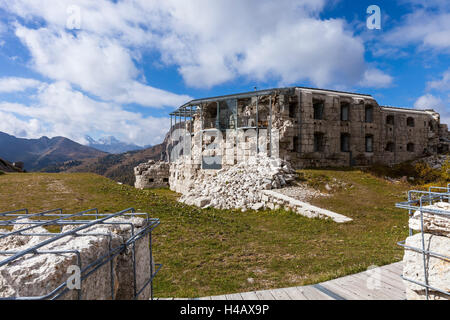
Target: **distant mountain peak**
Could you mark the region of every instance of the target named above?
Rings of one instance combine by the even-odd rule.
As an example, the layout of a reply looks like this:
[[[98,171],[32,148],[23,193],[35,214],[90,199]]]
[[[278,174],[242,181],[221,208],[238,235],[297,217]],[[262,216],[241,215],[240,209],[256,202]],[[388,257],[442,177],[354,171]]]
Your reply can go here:
[[[114,154],[118,154],[130,151],[142,150],[143,148],[137,145],[133,144],[126,143],[119,140],[113,136],[107,136],[100,138],[96,140],[89,136],[84,137],[88,143],[87,145],[98,150]]]

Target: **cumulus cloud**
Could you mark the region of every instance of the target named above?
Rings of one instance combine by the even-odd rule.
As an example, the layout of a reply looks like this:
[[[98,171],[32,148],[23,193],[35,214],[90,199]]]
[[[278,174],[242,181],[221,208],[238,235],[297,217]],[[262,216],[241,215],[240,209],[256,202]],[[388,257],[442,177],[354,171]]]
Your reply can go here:
[[[360,86],[365,87],[385,88],[391,86],[393,82],[393,77],[389,75],[378,69],[369,69],[365,71],[363,80],[360,82]]]
[[[435,89],[441,91],[450,91],[450,69],[449,69],[443,74],[442,79],[434,81],[431,81],[427,84],[429,89]]]
[[[323,8],[325,1],[255,1],[165,1],[168,15],[162,30],[161,41],[156,43],[162,53],[163,62],[179,66],[179,70],[188,85],[196,87],[211,87],[242,76],[260,81],[277,79],[284,84],[302,81],[309,81],[317,86],[351,85],[357,83],[364,71],[364,47],[362,41],[346,29],[345,21],[338,19],[324,20],[318,19],[318,14]]]
[[[177,106],[187,101],[189,97],[185,95],[178,95],[142,84],[135,80],[139,74],[128,49],[122,46],[113,39],[103,38],[95,35],[82,33],[77,36],[64,31],[56,31],[48,28],[30,29],[19,25],[16,30],[16,34],[30,50],[32,57],[32,67],[45,76],[58,81],[67,81],[80,87],[84,90],[93,94],[105,100],[118,101],[124,103],[138,103],[144,106],[154,107],[171,106]]]
[[[420,45],[422,49],[433,49],[448,53],[450,53],[450,3],[445,0],[423,1],[409,0],[408,3],[415,5],[414,11],[410,14],[406,15],[401,24],[388,33],[385,38],[385,42],[392,46],[402,46],[410,44],[416,44]]]
[[[117,85],[126,78],[135,79],[138,72],[134,67],[132,57],[140,54],[144,50],[159,50],[163,64],[177,67],[185,82],[192,87],[209,88],[241,77],[261,81],[279,80],[283,84],[308,81],[317,86],[345,87],[355,85],[361,80],[366,69],[363,42],[348,29],[343,19],[322,20],[319,15],[327,4],[327,0],[283,0],[274,2],[268,0],[230,1],[220,0],[216,1],[196,0],[187,1],[173,0],[159,1],[155,0],[97,1],[80,0],[75,4],[80,7],[81,28],[76,37],[61,31],[65,28],[67,17],[66,10],[74,1],[27,0],[8,1],[0,0],[2,7],[26,19],[41,18],[47,22],[47,28],[32,30],[22,26],[18,28],[17,34],[32,52],[35,68],[51,78],[68,81],[103,97],[111,91],[133,102],[138,99],[131,93],[144,91],[129,84],[125,86]],[[187,97],[169,96],[166,100],[179,102]],[[103,72],[87,77],[99,69]],[[65,68],[70,60],[72,67]]]
[[[441,117],[441,123],[443,123],[450,124],[450,111],[445,102],[442,98],[428,93],[418,98],[414,105],[415,109],[432,109],[440,113]],[[449,100],[447,103],[450,102]]]
[[[82,93],[73,89],[67,82],[57,82],[40,89],[33,104],[27,105],[6,102],[0,103],[0,112],[7,119],[0,124],[0,131],[16,133],[19,127],[27,132],[27,137],[39,137],[43,135],[52,136],[64,136],[79,142],[84,142],[84,135],[88,132],[99,132],[105,135],[112,134],[119,134],[119,138],[142,145],[161,143],[169,126],[169,119],[165,118],[145,117],[139,113],[127,111],[117,105],[93,100]]]
[[[34,79],[23,78],[17,77],[2,77],[4,78],[0,78],[0,93],[22,92],[27,90],[31,88],[37,88],[43,84],[39,81]]]

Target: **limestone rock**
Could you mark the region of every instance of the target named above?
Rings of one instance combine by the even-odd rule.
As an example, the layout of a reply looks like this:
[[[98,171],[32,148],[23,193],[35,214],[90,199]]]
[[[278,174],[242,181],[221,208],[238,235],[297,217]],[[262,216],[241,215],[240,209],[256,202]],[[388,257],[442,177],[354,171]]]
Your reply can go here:
[[[450,291],[450,262],[430,256],[427,263],[427,268],[429,285],[440,289],[444,291]],[[406,248],[403,260],[404,264],[403,275],[405,277],[422,283],[425,281],[424,275],[423,254]],[[425,234],[425,249],[444,255],[450,256],[450,238],[428,234]],[[405,280],[408,301],[411,300],[425,299],[425,288]],[[421,234],[417,234],[407,238],[406,245],[411,247],[422,248],[422,238]],[[448,296],[443,295],[438,292],[430,290],[430,295],[432,299],[448,299]]]
[[[439,235],[450,237],[450,215],[445,216],[443,215],[432,214],[424,212],[423,214],[424,228],[424,232]],[[417,231],[421,231],[421,216],[419,211],[416,211],[409,221],[410,228]],[[450,203],[444,202],[440,202],[429,206],[425,206],[425,208],[446,211],[450,212]]]
[[[259,210],[264,208],[261,191],[288,185],[291,182],[295,180],[295,172],[288,163],[280,159],[276,159],[263,156],[249,157],[248,159],[237,164],[214,172],[201,171],[194,173],[183,169],[183,164],[173,164],[171,171],[175,172],[175,176],[182,175],[193,183],[186,184],[184,188],[175,189],[183,194],[179,201],[189,205],[194,205],[201,207],[210,206],[221,209],[248,209]]]
[[[256,211],[258,211],[264,208],[265,204],[264,206],[264,203],[260,202],[262,203],[257,203],[252,206],[252,209]]]
[[[68,267],[78,265],[77,255],[73,252],[63,254],[30,254],[1,267],[0,268],[0,297],[36,297],[43,296],[51,292],[67,280],[70,275],[68,271]],[[108,220],[108,222],[126,222],[126,225],[97,225],[81,231],[78,236],[71,236],[65,237],[41,248],[40,251],[58,251],[75,250],[80,253],[82,268],[87,266],[108,253],[110,248],[122,246],[132,235],[132,225],[136,235],[146,223],[145,219],[118,217]],[[111,280],[110,263],[106,263],[82,281],[81,293],[84,300],[102,300],[111,299],[111,281],[114,281],[115,299],[132,299],[134,294],[133,260],[132,247],[128,247],[125,251],[115,257],[112,261],[114,271]],[[151,259],[148,243],[149,237],[148,235],[136,241],[135,248],[137,290],[141,289],[146,281],[150,278],[150,263]],[[0,243],[0,251],[17,251],[26,249],[48,238],[44,236],[27,237],[18,235],[5,238]],[[78,291],[72,290],[64,294],[60,299],[69,300],[78,299]],[[151,289],[148,285],[139,298],[148,300],[151,294]],[[49,233],[43,228],[34,228],[32,233]],[[65,226],[62,231],[66,232],[77,227],[75,226]],[[0,261],[5,259],[7,255],[0,255]],[[16,227],[17,230],[24,227]]]

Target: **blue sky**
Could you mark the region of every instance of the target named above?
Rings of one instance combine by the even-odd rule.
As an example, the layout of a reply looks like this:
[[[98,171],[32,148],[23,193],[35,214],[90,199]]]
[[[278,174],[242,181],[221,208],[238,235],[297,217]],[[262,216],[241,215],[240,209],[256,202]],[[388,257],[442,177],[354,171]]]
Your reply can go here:
[[[167,113],[192,98],[206,97],[273,87],[294,85],[345,90],[372,94],[381,105],[417,108],[433,108],[441,113],[443,122],[450,121],[450,2],[446,0],[351,1],[341,0],[227,0],[167,0],[163,1],[151,0],[92,1],[88,0],[0,0],[0,131],[27,138],[65,136],[82,143],[86,134],[96,138],[113,135],[122,140],[143,145],[161,143],[169,124]],[[367,29],[367,7],[377,4],[381,10],[381,30]]]

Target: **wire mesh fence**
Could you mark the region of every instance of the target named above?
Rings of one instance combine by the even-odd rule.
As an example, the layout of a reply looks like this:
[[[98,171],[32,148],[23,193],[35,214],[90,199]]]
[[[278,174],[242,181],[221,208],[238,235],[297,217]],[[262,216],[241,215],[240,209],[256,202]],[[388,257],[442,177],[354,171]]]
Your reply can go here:
[[[150,218],[148,213],[137,213],[132,208],[114,213],[100,213],[97,208],[71,214],[64,213],[61,208],[32,214],[26,209],[0,213],[0,300],[106,299],[153,299],[153,280],[162,266],[153,262],[152,243],[152,232],[160,223],[159,219]]]

